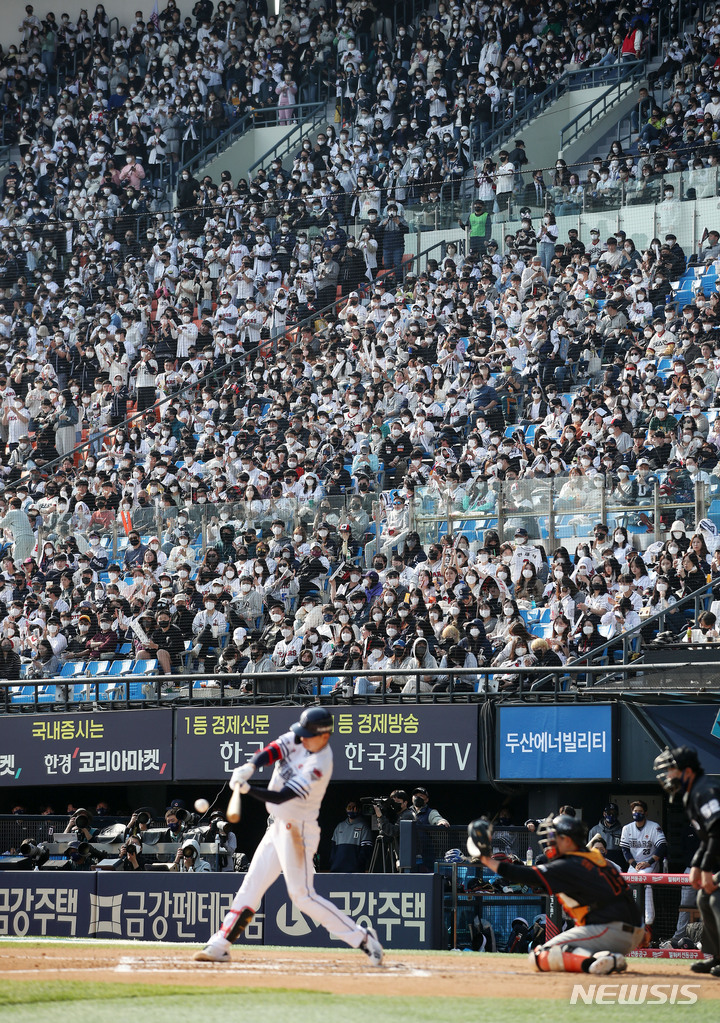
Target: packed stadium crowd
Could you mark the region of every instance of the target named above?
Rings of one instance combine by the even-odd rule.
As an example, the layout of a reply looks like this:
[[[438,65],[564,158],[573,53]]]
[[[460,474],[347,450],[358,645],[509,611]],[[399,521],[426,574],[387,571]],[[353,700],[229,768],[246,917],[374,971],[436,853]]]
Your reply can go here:
[[[519,139],[493,163],[472,158],[488,130],[571,66],[604,67],[641,55],[658,34],[658,5],[560,3],[436,6],[427,12],[366,0],[329,10],[316,3],[286,3],[276,18],[261,0],[236,5],[200,0],[185,19],[172,1],[156,17],[114,29],[102,4],[76,23],[27,8],[18,39],[3,55],[0,88],[4,136],[14,158],[2,183],[0,246],[1,527],[4,532],[0,678],[57,677],[69,663],[154,660],[163,674],[218,670],[242,689],[259,673],[358,670],[349,691],[427,691],[452,677],[425,670],[496,665],[495,687],[515,684],[502,668],[565,664],[702,588],[720,569],[714,521],[693,518],[694,485],[720,486],[718,295],[700,290],[676,302],[677,284],[689,266],[714,277],[720,257],[719,231],[709,229],[696,252],[685,252],[669,231],[639,250],[625,232],[559,231],[555,217],[583,206],[590,185],[611,205],[619,180],[654,193],[666,172],[688,166],[700,174],[715,166],[720,100],[717,16],[697,23],[694,34],[673,39],[648,90],[640,92],[631,154],[616,142],[581,179],[559,160],[547,187]],[[276,107],[279,124],[294,118],[293,105],[337,98],[337,120],[249,181],[195,174],[187,158],[249,109]],[[467,247],[451,244],[420,266],[404,257],[409,213],[450,196],[467,201]],[[603,488],[617,514],[575,545],[547,550],[532,514],[532,491],[553,482],[557,512],[582,515]],[[415,526],[418,509],[443,506],[485,526],[428,540]],[[694,641],[718,640],[714,607],[689,630]],[[522,223],[518,230],[493,238],[509,207]],[[665,113],[654,110],[653,87],[672,89]],[[497,529],[500,495],[512,527]],[[662,487],[667,509],[657,522],[656,487]],[[655,534],[641,551],[637,531]]]

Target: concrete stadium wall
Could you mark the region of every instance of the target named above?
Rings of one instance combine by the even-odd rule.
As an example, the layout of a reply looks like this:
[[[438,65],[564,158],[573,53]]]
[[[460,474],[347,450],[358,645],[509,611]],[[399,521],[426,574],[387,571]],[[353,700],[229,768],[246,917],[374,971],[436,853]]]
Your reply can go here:
[[[600,97],[606,91],[607,86],[579,90],[565,94],[552,104],[529,125],[519,130],[517,136],[523,140],[529,161],[529,168],[549,167],[554,165],[560,151],[560,130]],[[501,149],[512,149],[512,139],[493,154],[494,158]],[[604,120],[600,123],[605,124],[603,131],[608,130]]]
[[[250,166],[280,141],[288,132],[291,126],[280,126],[276,127],[260,127],[249,132],[204,167],[201,172],[196,172],[196,177],[200,174],[210,174],[214,181],[218,182],[222,171],[229,170],[234,183],[240,178],[246,177]],[[286,158],[284,162],[288,167],[291,161]]]

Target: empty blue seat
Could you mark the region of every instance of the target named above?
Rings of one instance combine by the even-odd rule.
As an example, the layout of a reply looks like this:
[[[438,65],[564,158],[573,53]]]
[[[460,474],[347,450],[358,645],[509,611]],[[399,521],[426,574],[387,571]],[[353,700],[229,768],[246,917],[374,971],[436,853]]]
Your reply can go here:
[[[131,672],[133,665],[133,661],[130,659],[120,659],[110,662],[110,668],[108,674],[112,676],[118,676],[127,674]]]
[[[59,675],[64,678],[71,678],[76,676],[85,674],[85,662],[66,662],[63,666]]]
[[[145,676],[157,673],[158,666],[158,662],[156,659],[148,660],[143,659],[134,661],[130,673],[134,675],[141,675]]]

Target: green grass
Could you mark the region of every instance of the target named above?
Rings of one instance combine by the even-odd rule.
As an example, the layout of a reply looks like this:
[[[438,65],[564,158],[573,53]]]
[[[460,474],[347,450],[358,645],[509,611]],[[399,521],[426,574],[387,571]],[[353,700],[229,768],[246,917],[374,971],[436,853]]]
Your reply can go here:
[[[246,1020],[256,1020],[284,1012],[289,1019],[298,1019],[305,1023],[367,1023],[371,1016],[378,1023],[436,1023],[440,1020],[472,1023],[492,1017],[493,1023],[538,1023],[539,1019],[555,1019],[567,1023],[605,1023],[626,1020],[636,1023],[673,1023],[686,1019],[696,1023],[717,1023],[720,1003],[716,1000],[698,1001],[694,1006],[570,1006],[566,1000],[482,999],[480,983],[477,998],[390,998],[372,994],[372,979],[369,975],[366,996],[343,996],[283,989],[243,988],[204,988],[180,989],[171,985],[100,983],[72,981],[0,982],[0,1021],[11,1023],[33,1023],[48,1018],[48,1010],[59,1009],[61,1019],[91,1020],[95,1023],[117,1023],[130,1008],[133,1019],[148,1023],[166,1023],[190,1011],[205,1023],[226,1023],[238,1010]]]

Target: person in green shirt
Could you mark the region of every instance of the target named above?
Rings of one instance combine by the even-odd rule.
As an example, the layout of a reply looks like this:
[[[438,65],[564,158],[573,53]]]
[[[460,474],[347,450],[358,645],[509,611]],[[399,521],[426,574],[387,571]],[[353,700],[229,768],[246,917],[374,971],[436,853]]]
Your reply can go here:
[[[485,241],[489,234],[490,230],[490,214],[484,210],[484,205],[480,200],[476,200],[470,213],[467,222],[463,224],[462,220],[458,220],[459,225],[465,229],[469,228],[469,244],[471,249],[484,253],[485,249]]]

